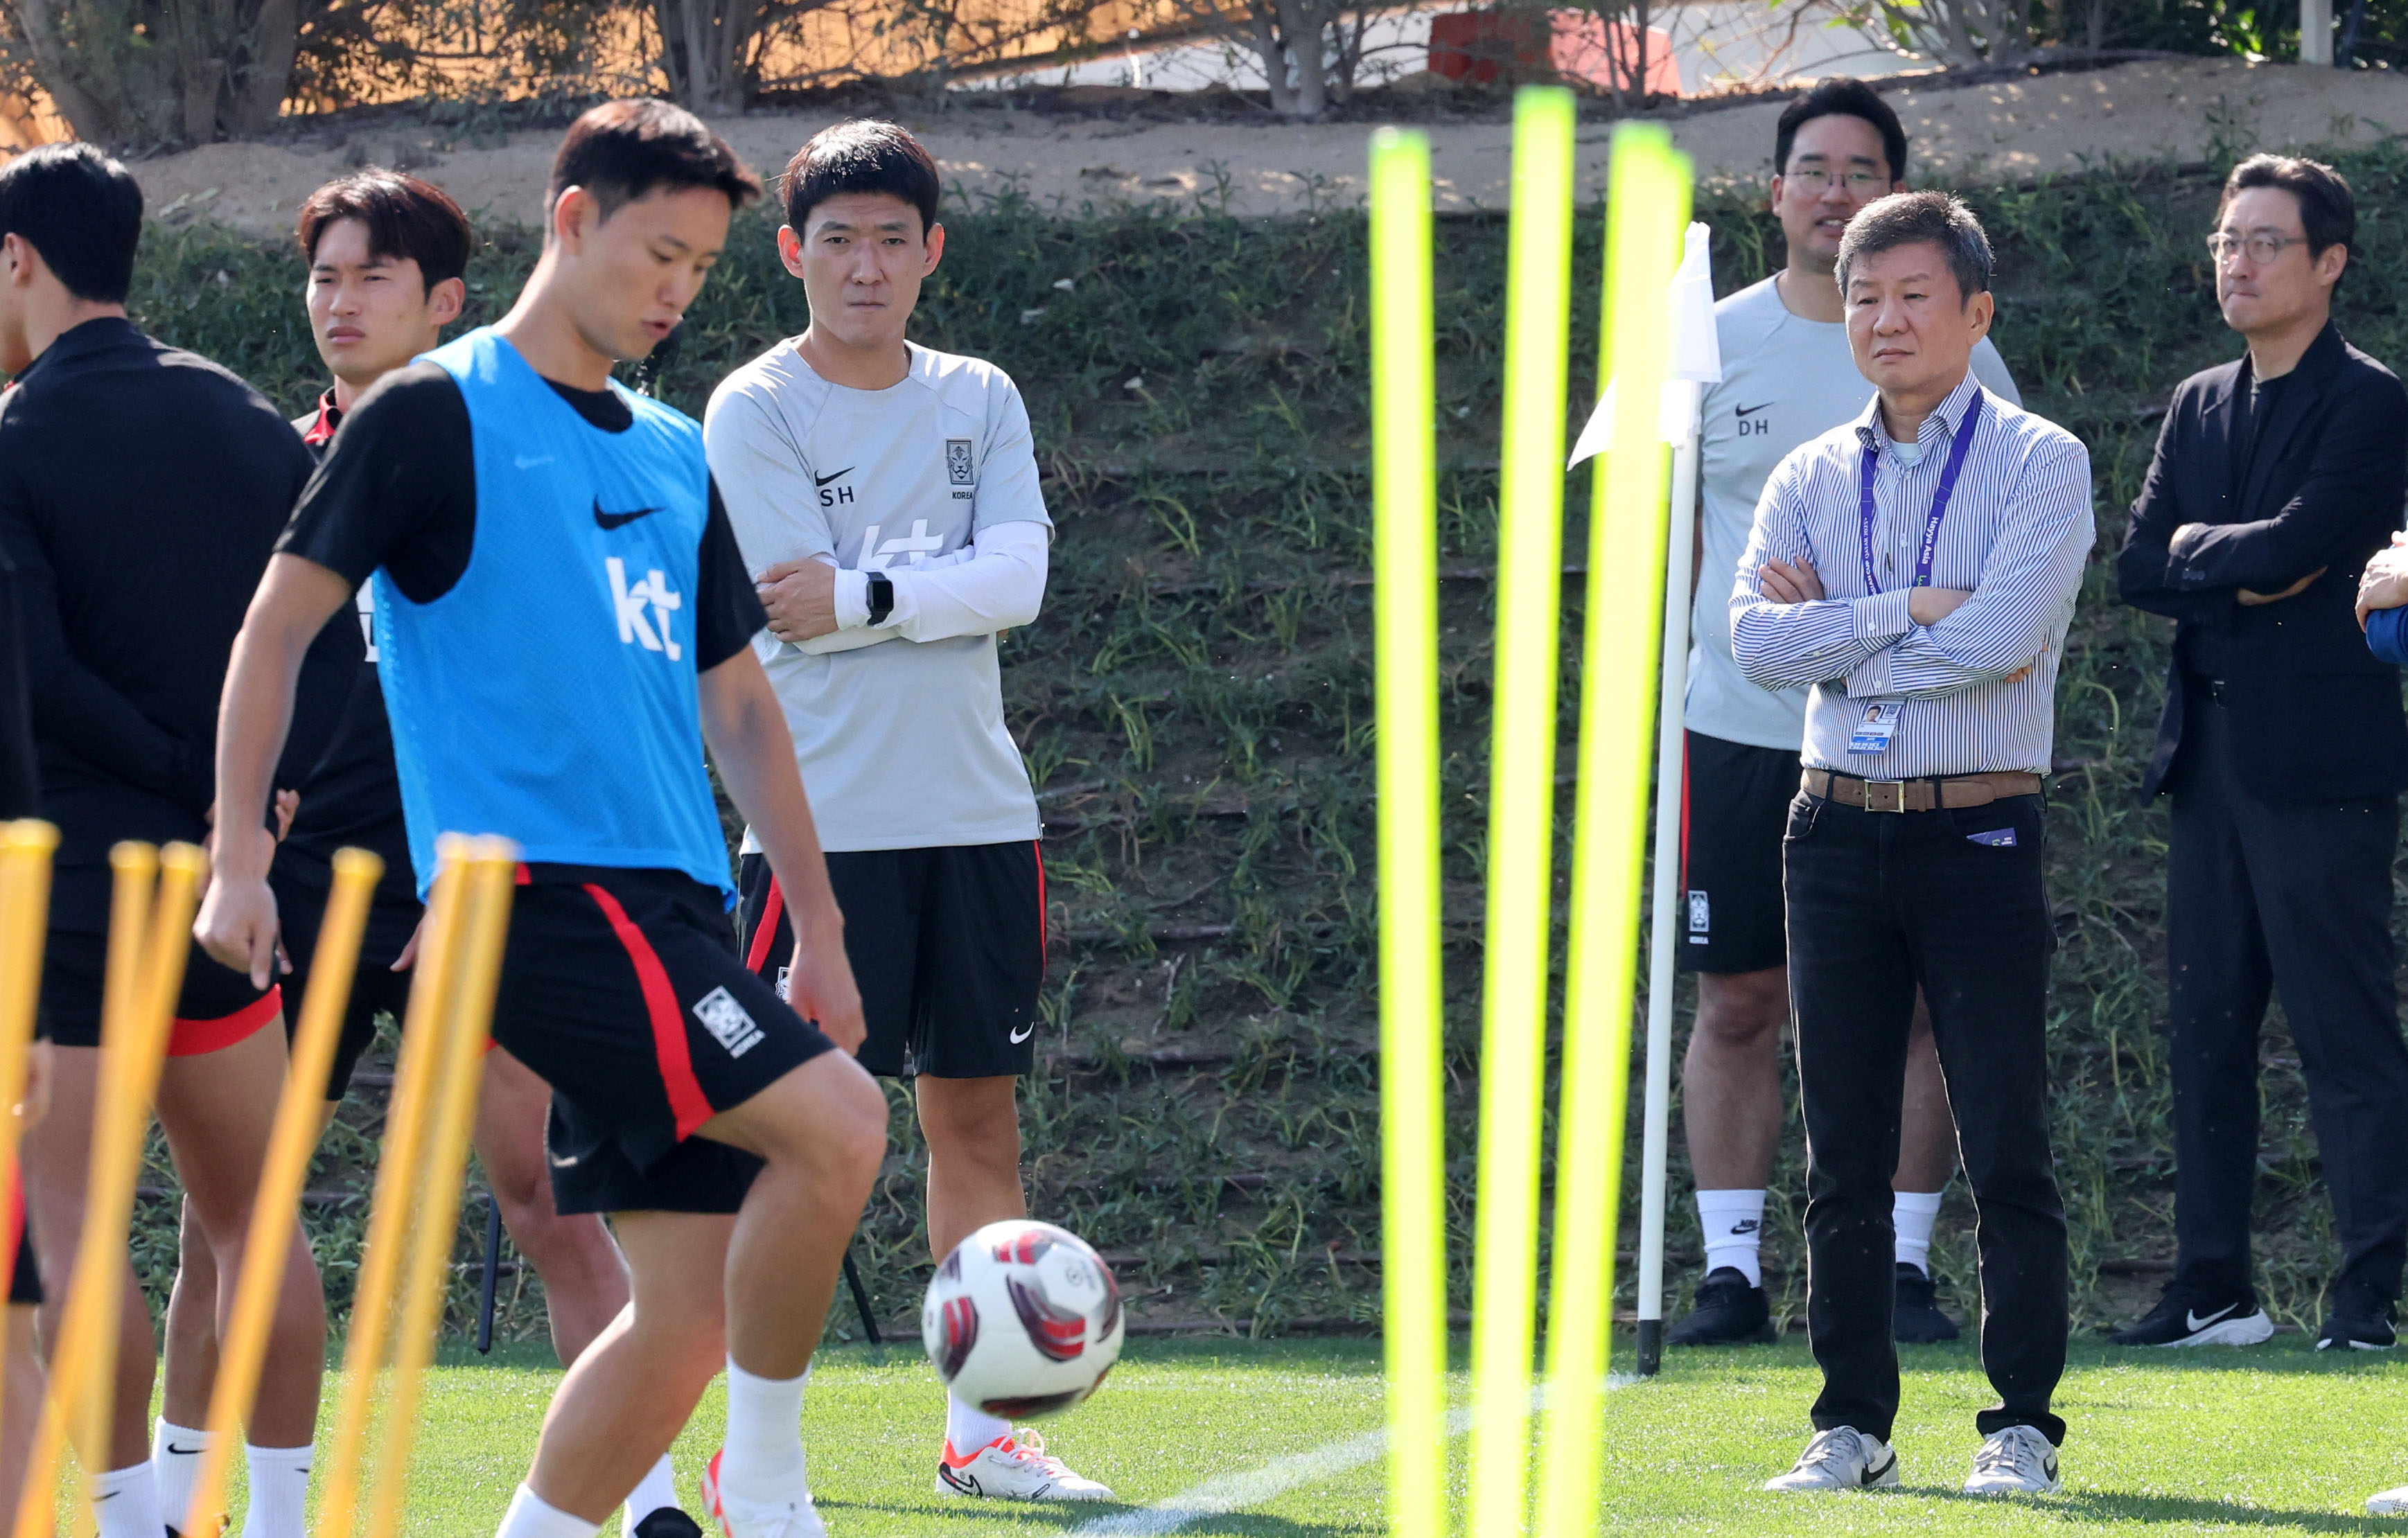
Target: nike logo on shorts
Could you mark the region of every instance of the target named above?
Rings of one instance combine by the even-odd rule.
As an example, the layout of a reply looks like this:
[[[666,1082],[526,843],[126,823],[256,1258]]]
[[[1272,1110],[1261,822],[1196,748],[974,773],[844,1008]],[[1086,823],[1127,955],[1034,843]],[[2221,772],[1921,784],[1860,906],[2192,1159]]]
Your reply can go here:
[[[1010,1033],[1010,1042],[1013,1045],[1019,1045],[1029,1039],[1035,1030],[1033,1021],[1025,1028]]]

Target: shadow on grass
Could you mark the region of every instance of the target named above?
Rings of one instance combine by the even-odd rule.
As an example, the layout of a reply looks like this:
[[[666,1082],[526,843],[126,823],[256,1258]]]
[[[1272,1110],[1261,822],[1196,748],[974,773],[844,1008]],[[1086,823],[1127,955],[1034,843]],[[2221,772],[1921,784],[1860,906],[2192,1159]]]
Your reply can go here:
[[[1195,1514],[1110,1502],[1034,1502],[999,1508],[994,1502],[975,1502],[925,1508],[910,1513],[916,1531],[937,1532],[971,1524],[987,1529],[1006,1522],[1029,1534],[1093,1534],[1095,1538],[1141,1538],[1144,1534],[1176,1532],[1185,1538],[1208,1538],[1217,1534],[1239,1538],[1327,1538],[1385,1533],[1385,1527],[1376,1522],[1314,1520],[1308,1523],[1251,1511]],[[852,1502],[822,1497],[816,1502],[824,1514],[853,1510],[867,1515],[894,1517],[894,1507],[867,1502]]]
[[[2401,1532],[2399,1521],[2329,1510],[2257,1506],[2180,1496],[2080,1489],[2059,1498],[2005,1500],[1942,1490],[1927,1493],[1924,1498],[1968,1507],[2020,1506],[2079,1526],[2120,1524],[2151,1525],[2180,1524],[2232,1529],[2284,1529],[2325,1532]]]

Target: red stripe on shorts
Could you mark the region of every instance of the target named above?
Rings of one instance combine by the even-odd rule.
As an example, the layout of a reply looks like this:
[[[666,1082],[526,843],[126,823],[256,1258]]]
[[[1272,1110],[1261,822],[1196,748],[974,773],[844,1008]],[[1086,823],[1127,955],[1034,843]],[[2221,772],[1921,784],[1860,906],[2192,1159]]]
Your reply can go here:
[[[1033,842],[1036,862],[1039,904],[1039,975],[1042,976],[1050,946],[1048,906],[1045,871],[1040,839]]]
[[[599,885],[588,883],[583,889],[600,908],[628,955],[638,979],[653,1035],[656,1061],[675,1119],[677,1137],[683,1142],[714,1114],[695,1075],[681,1014],[670,980],[647,937],[610,893]]]
[[[173,1023],[165,1056],[174,1057],[207,1055],[238,1044],[278,1018],[282,1005],[280,984],[271,986],[266,993],[236,1013],[211,1019],[177,1018]]]
[[[770,878],[762,912],[752,937],[746,963],[748,969],[758,975],[767,961],[783,907],[782,890],[773,872]]]

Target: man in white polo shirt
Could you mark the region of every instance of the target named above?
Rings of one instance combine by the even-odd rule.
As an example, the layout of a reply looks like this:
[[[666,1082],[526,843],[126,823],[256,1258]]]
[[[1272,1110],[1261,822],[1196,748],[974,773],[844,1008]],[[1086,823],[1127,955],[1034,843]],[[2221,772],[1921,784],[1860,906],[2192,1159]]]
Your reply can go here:
[[[1668,1333],[1669,1345],[1753,1344],[1773,1339],[1758,1257],[1768,1180],[1784,1120],[1779,1048],[1789,1017],[1780,850],[1788,805],[1797,790],[1806,703],[1804,691],[1770,691],[1748,682],[1732,658],[1727,598],[1767,477],[1789,451],[1861,414],[1874,391],[1852,358],[1833,269],[1842,232],[1859,207],[1904,186],[1908,142],[1895,112],[1863,81],[1831,78],[1796,98],[1778,120],[1771,201],[1788,245],[1785,269],[1719,302],[1715,310],[1724,377],[1702,399],[1699,546],[1689,677],[1683,851],[1685,932],[1679,960],[1699,978],[1696,1023],[1684,1065],[1684,1123],[1706,1250],[1693,1311]],[[1928,1258],[1934,1218],[1956,1163],[1955,1135],[1927,1017],[1918,1004],[1907,1071],[1906,1106],[1896,1187],[1897,1338],[1915,1343],[1956,1338],[1957,1326],[1937,1307]],[[1972,354],[1972,372],[1992,393],[2019,406],[2021,399],[1995,348],[1985,338]]]
[[[997,638],[1034,620],[1042,602],[1052,528],[1041,496],[1027,412],[1012,381],[992,363],[920,348],[904,336],[921,285],[943,256],[937,165],[905,129],[859,120],[824,130],[797,151],[782,178],[781,259],[808,293],[810,326],[733,373],[713,394],[704,423],[709,459],[770,619],[760,647],[815,808],[868,1029],[859,1060],[875,1074],[910,1080],[929,1158],[926,1224],[937,1260],[985,1223],[1025,1217],[1016,1106],[1017,1078],[1031,1070],[1046,939],[1039,816],[1025,766],[1003,719]],[[1064,1501],[1110,1500],[1108,1488],[1072,1473],[1033,1434],[953,1399],[935,1482],[939,1494]],[[748,836],[739,876],[747,962],[773,984],[788,947],[781,892]]]

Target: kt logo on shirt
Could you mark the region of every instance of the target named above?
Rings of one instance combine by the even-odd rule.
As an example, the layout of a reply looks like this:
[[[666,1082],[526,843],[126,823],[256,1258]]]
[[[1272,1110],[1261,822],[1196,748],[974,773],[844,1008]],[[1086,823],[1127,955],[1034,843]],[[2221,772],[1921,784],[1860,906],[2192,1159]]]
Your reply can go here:
[[[606,567],[612,591],[618,634],[623,645],[638,645],[645,649],[664,654],[671,662],[679,661],[683,653],[673,634],[671,615],[682,607],[682,596],[672,590],[662,569],[652,569],[631,587],[624,563],[619,557],[606,558]]]

